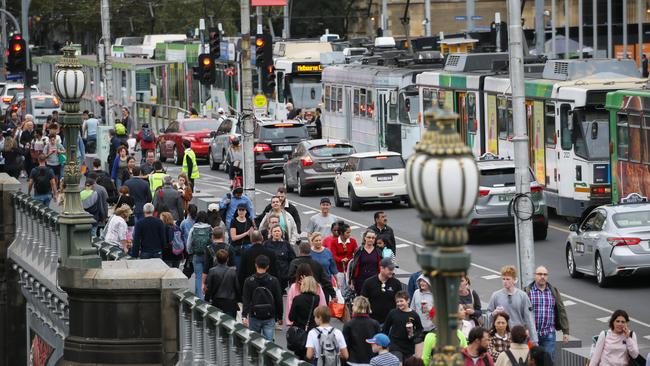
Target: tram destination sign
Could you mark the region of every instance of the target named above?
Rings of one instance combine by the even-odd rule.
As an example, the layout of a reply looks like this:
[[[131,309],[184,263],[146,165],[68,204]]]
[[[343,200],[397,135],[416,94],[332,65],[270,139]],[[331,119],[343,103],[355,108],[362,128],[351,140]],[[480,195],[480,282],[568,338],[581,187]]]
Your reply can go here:
[[[251,6],[286,6],[287,4],[287,0],[252,0],[251,2]]]
[[[292,72],[295,73],[318,73],[322,72],[322,65],[319,63],[294,63],[292,66]]]

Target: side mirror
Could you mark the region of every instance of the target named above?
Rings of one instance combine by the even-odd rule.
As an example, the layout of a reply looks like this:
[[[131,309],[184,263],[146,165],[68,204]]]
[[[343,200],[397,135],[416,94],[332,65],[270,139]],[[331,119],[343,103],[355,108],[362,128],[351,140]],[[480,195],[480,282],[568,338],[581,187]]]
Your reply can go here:
[[[335,173],[339,175],[343,172],[343,169],[340,167],[339,167],[335,169]]]
[[[569,231],[578,233],[578,224],[574,224],[576,223],[569,225]]]
[[[164,128],[160,128],[159,132],[163,134],[165,133],[165,129]]]
[[[212,138],[216,137],[217,134],[216,131],[211,131],[209,136]]]

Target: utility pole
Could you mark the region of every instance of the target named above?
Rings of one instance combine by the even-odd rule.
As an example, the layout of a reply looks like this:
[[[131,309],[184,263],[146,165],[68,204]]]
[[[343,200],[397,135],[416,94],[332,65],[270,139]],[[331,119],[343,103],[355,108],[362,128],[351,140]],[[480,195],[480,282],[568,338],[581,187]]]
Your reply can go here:
[[[597,57],[598,43],[598,21],[597,4],[598,0],[592,0],[592,7],[593,29],[593,57]]]
[[[7,43],[6,20],[6,16],[4,12],[6,11],[6,0],[2,0],[2,8],[3,12],[0,16],[1,26],[1,35],[2,39],[0,44],[1,50],[3,53],[0,57],[2,61],[2,70],[3,68],[2,80],[6,79],[5,78],[4,74],[6,70],[6,62],[4,52],[7,48]]]
[[[564,0],[564,36],[565,34],[564,41],[564,57],[565,59],[569,59],[569,40],[570,36],[569,27],[569,19],[570,15],[569,8],[569,0]],[[607,0],[610,1],[612,0]]]
[[[22,37],[25,41],[26,47],[25,51],[26,53],[26,66],[24,82],[25,86],[24,91],[24,97],[27,111],[31,110],[31,86],[27,82],[29,70],[31,70],[31,54],[29,46],[29,38],[28,15],[31,0],[21,0],[21,21]]]
[[[286,39],[290,38],[290,21],[289,4],[289,0],[285,6],[283,8],[283,26],[282,39]]]
[[[244,158],[243,181],[245,194],[252,200],[255,208],[255,183],[253,142],[254,124],[252,105],[252,81],[251,58],[250,29],[250,1],[244,0],[240,2],[241,20],[241,31],[242,35],[241,46],[241,55],[240,59],[241,69],[242,101],[242,115],[241,120],[242,126]]]
[[[256,28],[256,34],[263,34],[263,20],[262,7],[258,6],[256,8],[256,19],[257,23]],[[257,76],[258,84],[257,93],[260,94],[263,92],[262,85],[263,80],[262,76],[264,71],[264,65],[256,65],[258,73]]]
[[[641,0],[637,0],[636,5],[637,3],[637,14],[638,36],[638,56],[639,68],[641,69],[642,64],[643,46],[643,18],[644,14],[643,9],[643,4]]]
[[[553,59],[557,57],[556,48],[556,21],[557,11],[556,0],[551,0],[551,36],[552,40],[551,51],[551,58],[554,58]]]
[[[536,38],[535,36],[536,44],[535,48],[537,55],[542,55],[544,52],[545,32],[544,17],[544,0],[535,0],[535,30]],[[519,24],[522,21],[518,21]]]
[[[383,36],[387,36],[389,35],[388,28],[388,6],[387,4],[388,0],[382,0],[381,24],[381,27],[383,32]]]
[[[613,58],[612,45],[612,0],[607,0],[607,57],[609,58]]]
[[[623,0],[625,1],[622,1],[623,5],[623,16],[622,14],[623,20],[623,58],[626,59],[628,58],[628,21],[627,16],[628,18],[627,0]]]
[[[112,75],[112,63],[110,59],[111,53],[110,19],[109,0],[101,0],[101,12],[102,34],[103,45],[104,63],[102,69],[104,84],[104,113],[105,111],[104,120],[105,124],[112,126],[114,125],[114,116],[112,112],[113,95],[112,88],[113,90]]]
[[[578,0],[578,22],[579,34],[578,38],[579,48],[579,59],[583,59],[583,49],[584,45],[583,38],[583,0]],[[623,0],[626,1],[628,0]]]
[[[199,22],[199,35],[200,43],[199,52],[200,54],[207,53],[205,49],[205,42],[204,38],[205,28],[205,19],[200,17]],[[199,103],[200,103],[199,107],[201,115],[206,115],[206,106],[204,103],[204,89],[202,83],[199,83]],[[198,66],[201,67],[201,65]]]
[[[467,18],[466,22],[467,30],[468,32],[472,32],[474,29],[474,20],[475,0],[467,0],[466,3],[466,18]]]
[[[431,0],[424,0],[425,10],[425,30],[425,34],[428,38],[432,36],[431,13]]]
[[[518,261],[519,271],[521,275],[519,283],[522,287],[529,283],[533,280],[534,263],[533,228],[531,220],[521,220],[522,216],[533,214],[532,201],[530,197],[530,182],[528,141],[526,121],[523,61],[523,33],[521,22],[520,0],[508,0],[508,12],[510,77],[512,93],[512,105],[514,125],[514,136],[512,140],[515,145],[515,169],[516,191],[520,195],[528,195],[513,202],[517,205],[515,217]]]

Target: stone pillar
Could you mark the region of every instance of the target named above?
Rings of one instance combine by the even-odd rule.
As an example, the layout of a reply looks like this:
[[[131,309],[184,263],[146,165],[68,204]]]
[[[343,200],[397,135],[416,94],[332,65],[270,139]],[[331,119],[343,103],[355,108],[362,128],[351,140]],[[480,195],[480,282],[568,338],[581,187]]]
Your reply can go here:
[[[17,272],[12,269],[8,257],[8,248],[14,240],[16,226],[15,221],[15,213],[11,195],[19,190],[20,185],[17,180],[4,173],[0,173],[0,296],[0,366],[21,365],[27,364],[27,348],[26,329],[25,300],[21,293]]]
[[[62,365],[89,365],[112,364],[139,365],[174,365],[178,360],[178,314],[174,294],[175,290],[186,287],[187,279],[179,269],[171,269],[159,259],[137,260],[102,262],[102,268],[90,269],[60,268],[58,274],[60,286],[67,292],[69,305],[69,334],[65,341]]]

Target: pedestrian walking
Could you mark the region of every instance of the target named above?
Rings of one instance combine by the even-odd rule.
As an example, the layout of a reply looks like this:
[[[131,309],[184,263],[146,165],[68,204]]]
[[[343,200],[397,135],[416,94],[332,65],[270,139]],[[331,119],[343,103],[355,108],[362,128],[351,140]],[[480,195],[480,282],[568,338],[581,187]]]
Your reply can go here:
[[[180,173],[178,176],[175,189],[177,189],[183,200],[183,208],[186,212],[193,197],[193,193],[189,183],[189,179],[185,173]],[[217,212],[218,210],[218,204],[217,206]]]
[[[132,136],[134,129],[134,123],[129,111],[128,107],[123,107],[122,110],[122,117],[120,121],[121,123],[125,128],[125,133],[128,137],[132,137]]]
[[[354,252],[353,257],[350,263],[348,275],[350,285],[354,291],[358,294],[360,293],[364,283],[367,279],[377,275],[380,269],[379,265],[382,259],[380,252],[374,246],[376,234],[371,230],[367,230],[362,237],[363,246]]]
[[[329,299],[335,297],[335,291],[332,285],[331,276],[327,274],[322,265],[311,257],[311,247],[309,243],[301,243],[298,248],[298,256],[290,263],[289,270],[289,278],[294,280],[299,277],[296,275],[297,269],[301,264],[307,264],[311,269],[314,277],[321,286],[326,297],[325,302],[327,303]]]
[[[526,365],[529,357],[528,338],[527,331],[523,325],[516,325],[511,328],[511,341],[510,348],[500,354],[495,363],[495,366],[513,366]]]
[[[298,234],[302,232],[301,227],[301,220],[300,215],[296,207],[287,199],[286,192],[286,188],[283,186],[279,186],[276,190],[276,197],[280,198],[280,202],[281,206],[285,211],[291,215],[296,225],[297,230]],[[261,214],[258,215],[255,220],[256,224],[260,225],[262,220],[266,214],[272,209],[272,205],[270,202],[264,209]]]
[[[337,241],[338,243],[338,238],[340,233],[339,226],[343,226],[344,222],[340,220],[335,222],[330,225],[330,230],[331,234],[328,236],[323,236],[322,243],[323,247],[324,247],[330,250]]]
[[[366,340],[372,338],[382,330],[379,324],[375,319],[370,318],[370,304],[367,298],[360,296],[356,296],[352,301],[352,312],[351,319],[344,324],[342,332],[348,346],[349,358],[347,362],[349,366],[355,366],[368,365],[373,357],[373,353],[377,353],[370,344]]]
[[[532,304],[539,345],[547,352],[553,361],[555,361],[556,330],[561,330],[563,334],[563,343],[567,345],[569,334],[569,323],[567,313],[559,290],[548,282],[549,270],[543,266],[536,267],[534,281],[527,286],[524,290],[529,297]]]
[[[311,246],[311,250],[310,255],[312,259],[313,259],[321,265],[327,277],[331,280],[332,276],[336,276],[339,272],[337,268],[335,260],[330,250],[322,246],[321,234],[317,232],[311,234],[309,238]]]
[[[216,253],[216,265],[210,269],[206,277],[206,282],[205,299],[225,313],[235,318],[239,309],[237,301],[240,296],[240,286],[238,280],[236,271],[234,267],[228,266],[229,256],[228,250],[220,249]]]
[[[146,179],[147,179],[149,184],[149,188],[153,195],[159,187],[163,186],[163,179],[168,175],[164,170],[162,163],[159,161],[155,161],[153,164],[153,172],[148,175]]]
[[[397,292],[401,290],[402,286],[400,281],[394,278],[395,264],[389,259],[383,259],[380,263],[380,270],[379,274],[366,280],[362,288],[361,295],[367,298],[371,305],[372,312],[370,316],[381,324],[385,322],[387,316],[390,311],[395,308],[395,297]]]
[[[133,171],[133,177],[126,181],[124,184],[129,190],[129,194],[133,199],[135,203],[134,211],[135,219],[136,223],[144,217],[143,207],[146,203],[150,203],[152,200],[152,195],[150,190],[149,185],[145,180],[140,177],[141,172],[139,167],[135,167]]]
[[[385,235],[389,238],[390,242],[386,243],[388,248],[392,250],[396,254],[395,239],[394,232],[392,228],[387,225],[388,219],[387,214],[382,211],[376,211],[373,216],[374,220],[374,224],[370,225],[367,229],[373,230],[377,236],[381,235]]]
[[[276,321],[281,324],[283,315],[282,300],[282,296],[279,282],[276,277],[267,272],[270,265],[270,259],[265,255],[260,255],[255,258],[255,273],[247,277],[243,285],[243,294],[242,298],[243,302],[242,319],[243,324],[253,331],[260,333],[263,337],[269,341],[273,341]]]
[[[277,215],[280,219],[280,225],[282,230],[288,234],[288,241],[292,244],[298,244],[300,241],[299,233],[298,233],[296,224],[292,216],[282,208],[281,203],[280,197],[275,196],[271,198],[271,202],[272,208],[262,220],[260,226],[262,228],[266,228],[268,219],[271,214]]]
[[[644,54],[642,54],[641,65],[642,77],[644,78],[648,78],[649,74],[648,65],[648,60],[646,55]]]
[[[247,214],[247,207],[243,202],[237,205],[237,216],[231,221],[230,228],[230,235],[231,243],[233,246],[235,254],[235,264],[239,269],[241,260],[245,252],[251,247],[252,239],[251,235],[255,229],[254,224],[250,217]]]
[[[148,151],[155,151],[156,147],[157,139],[154,132],[152,128],[148,127],[150,126],[146,122],[142,124],[140,131],[136,134],[136,143],[139,143],[140,145],[142,156],[146,158]]]
[[[112,164],[111,177],[114,181],[117,188],[121,187],[124,182],[123,179],[128,168],[128,152],[126,146],[121,146],[117,148],[117,155],[114,160]]]
[[[515,286],[517,276],[516,267],[509,265],[501,267],[501,275],[503,288],[494,292],[492,295],[488,305],[488,310],[492,316],[498,312],[505,311],[510,317],[510,323],[511,327],[518,325],[524,325],[530,332],[532,343],[538,344],[537,334],[533,312],[533,308],[530,300],[526,293]]]
[[[489,332],[490,336],[488,351],[493,359],[496,360],[502,352],[509,350],[511,342],[511,338],[508,313],[502,312],[497,312],[492,318],[492,324]]]
[[[372,357],[368,363],[372,366],[400,366],[401,362],[399,358],[389,351],[389,348],[391,344],[390,338],[386,334],[382,333],[377,333],[371,338],[365,340],[365,342],[371,345],[372,352],[377,354],[377,356]]]
[[[155,154],[156,154],[154,150],[148,150],[145,155],[144,153],[142,154],[144,160],[141,165],[142,175],[147,177],[155,171],[154,164],[156,160]]]
[[[261,234],[258,230],[253,230],[250,235],[252,243],[248,249],[242,254],[240,265],[238,269],[239,280],[242,285],[248,277],[255,273],[255,265],[257,257],[263,255],[268,258],[269,262],[268,272],[277,279],[277,260],[274,252],[264,247]],[[237,253],[237,247],[235,247],[235,253]]]
[[[330,325],[331,315],[328,306],[319,306],[314,311],[314,317],[317,327],[309,331],[306,344],[306,359],[312,361],[314,365],[323,366],[340,366],[349,356],[346,342],[341,331],[335,328]]]
[[[120,248],[124,253],[128,253],[131,248],[132,240],[132,235],[130,235],[127,222],[128,218],[132,215],[132,210],[128,205],[124,204],[116,208],[113,215],[108,221],[104,231],[104,241]]]
[[[550,357],[550,356],[542,347],[538,346],[534,346],[529,350],[528,366],[553,366],[553,362]],[[643,364],[639,366],[644,366]]]
[[[481,327],[476,327],[471,330],[467,339],[468,344],[466,348],[461,349],[464,361],[464,366],[494,366],[494,362],[488,352],[489,340],[489,334],[487,330]]]
[[[61,169],[62,163],[64,163],[66,158],[65,156],[66,150],[60,142],[57,142],[57,134],[50,134],[48,138],[48,143],[44,147],[43,152],[47,158],[46,165],[51,168],[58,180],[61,176]],[[9,143],[5,142],[5,159],[7,164],[10,160],[7,154],[7,147]]]
[[[469,276],[465,274],[461,278],[459,289],[459,303],[464,305],[467,316],[467,320],[472,320],[476,326],[483,326],[482,313],[482,308],[481,301],[478,294],[471,287],[471,280]]]
[[[212,232],[212,228],[207,222],[207,213],[204,211],[199,211],[197,215],[196,221],[189,232],[187,240],[187,251],[192,257],[192,261],[194,269],[195,281],[195,293],[197,297],[202,297],[202,279],[206,247],[211,243]]]
[[[232,246],[225,242],[225,233],[222,227],[212,227],[212,242],[206,247],[205,254],[203,272],[203,292],[205,292],[206,280],[209,273],[209,270],[217,264],[217,254],[219,250],[225,250],[228,254],[227,266],[234,267],[234,252]]]
[[[183,258],[184,247],[180,230],[176,224],[176,222],[170,212],[162,212],[159,216],[165,226],[166,236],[166,240],[162,252],[162,260],[171,268],[179,268],[180,263]],[[174,248],[179,248],[179,250]]]
[[[381,254],[382,258],[390,258],[393,262],[397,264],[396,259],[395,253],[388,246],[392,243],[391,239],[389,235],[384,233],[384,234],[378,234],[375,241],[375,245]]]
[[[180,221],[184,215],[183,207],[184,203],[180,193],[172,186],[173,178],[167,174],[163,179],[163,185],[155,191],[153,198],[153,202],[156,212],[168,212],[172,215],[174,222]]]
[[[57,187],[56,178],[52,169],[46,166],[46,156],[43,154],[39,154],[38,159],[38,166],[32,169],[29,175],[28,189],[28,193],[33,192],[33,198],[38,201],[42,202],[44,206],[48,207],[52,199],[56,199],[57,193]]]
[[[351,237],[351,229],[347,224],[339,225],[340,235],[337,241],[330,249],[336,263],[338,272],[337,279],[340,286],[346,283],[345,274],[347,270],[348,264],[353,257],[354,252],[357,250],[358,246],[356,240]]]
[[[185,218],[183,220],[180,225],[181,232],[184,243],[187,243],[188,236],[191,229],[195,223],[197,218],[198,212],[197,206],[194,204],[189,204],[188,207]]]
[[[199,169],[196,160],[196,156],[195,152],[191,148],[191,144],[189,140],[184,140],[183,143],[184,150],[184,154],[182,166],[182,172],[188,175],[192,191],[194,191],[195,184],[195,180],[200,178]]]
[[[601,331],[597,338],[593,354],[590,359],[589,366],[623,366],[628,365],[631,359],[637,359],[639,356],[639,350],[636,333],[629,329],[629,315],[623,310],[617,310],[612,313],[608,323],[609,329]]]
[[[422,353],[421,357],[425,365],[429,365],[430,361],[434,354],[437,341],[437,335],[435,329],[426,334],[422,348]],[[460,329],[457,329],[456,333],[458,340],[459,348],[464,349],[468,344],[467,339]],[[432,308],[429,312],[429,317],[430,321],[434,322],[435,316],[435,308]]]
[[[326,237],[332,234],[330,230],[332,224],[338,220],[336,216],[330,214],[331,202],[328,197],[323,197],[320,201],[320,212],[311,216],[308,224],[306,230],[309,235],[315,232],[319,232]]]
[[[230,181],[230,187],[234,188],[242,183],[235,180],[236,177],[242,177],[242,173],[243,161],[244,161],[242,149],[240,145],[239,137],[235,137],[231,142],[226,154],[226,164]]]
[[[287,331],[287,345],[288,349],[294,352],[300,359],[304,360],[306,355],[306,337],[309,331],[316,327],[314,316],[314,310],[324,301],[324,297],[321,297],[322,291],[315,279],[311,276],[304,276],[300,281],[300,293],[292,299],[291,306],[288,305],[288,319],[291,323],[291,327]]]
[[[430,310],[434,308],[434,299],[429,281],[426,276],[421,275],[418,279],[418,288],[413,295],[410,306],[419,316],[424,332],[429,332],[435,329],[435,325],[429,315],[430,314]]]
[[[107,172],[103,170],[101,164],[102,164],[100,159],[93,159],[91,170],[87,173],[87,177],[90,178],[95,179],[96,183],[104,187],[107,192],[108,196],[108,203],[111,204],[116,203],[119,195],[119,192],[110,176]],[[130,205],[133,211],[134,206]]]
[[[91,230],[91,235],[94,239],[98,234],[97,231],[98,227],[104,223],[108,214],[108,209],[105,196],[101,194],[95,189],[96,185],[94,180],[88,177],[85,182],[85,188],[80,193],[80,198],[83,209],[93,217],[95,221],[92,225]]]
[[[232,219],[236,216],[238,208],[242,203],[246,210],[248,216],[253,222],[254,218],[254,211],[252,202],[247,196],[243,195],[243,187],[236,187],[232,192],[226,193],[220,201],[220,209],[223,213],[225,210],[225,218],[223,217],[221,218],[225,220],[226,227],[230,228],[231,226]]]
[[[132,256],[140,259],[161,258],[161,254],[166,241],[166,231],[163,222],[154,216],[154,206],[150,203],[146,203],[143,207],[144,218],[136,223],[134,230],[133,239]]]
[[[271,238],[264,242],[264,247],[274,252],[276,257],[277,271],[283,293],[286,289],[289,281],[289,270],[290,264],[296,256],[294,251],[288,241],[282,239],[282,229],[280,225],[276,225],[270,229],[271,231]]]
[[[301,293],[302,280],[307,277],[311,277],[314,278],[314,273],[308,263],[303,263],[297,268],[293,278],[292,279],[292,283],[289,287],[287,294],[285,315],[284,322],[287,326],[291,326],[293,323],[288,316],[292,305],[293,299]],[[327,303],[321,286],[317,283],[318,290],[316,293],[319,297],[317,305],[326,305]]]
[[[396,305],[395,309],[390,310],[382,326],[382,333],[387,334],[391,340],[390,350],[401,362],[407,358],[415,354],[416,344],[423,342],[423,328],[418,314],[409,307],[409,299],[407,291],[398,291],[395,296],[394,300]]]

